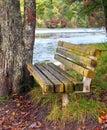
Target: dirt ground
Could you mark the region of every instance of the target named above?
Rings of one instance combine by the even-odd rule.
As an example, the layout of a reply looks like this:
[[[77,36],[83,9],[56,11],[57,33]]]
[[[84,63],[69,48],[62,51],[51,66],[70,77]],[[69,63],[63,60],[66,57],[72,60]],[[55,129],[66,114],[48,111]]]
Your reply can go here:
[[[81,123],[78,124],[77,122],[67,122],[62,124],[60,121],[49,121],[45,120],[45,118],[49,111],[49,109],[46,105],[45,107],[41,106],[41,104],[34,105],[32,101],[31,101],[29,97],[24,98],[23,96],[15,96],[17,95],[13,96],[7,101],[4,104],[0,105],[0,130],[107,130],[107,124],[100,124],[96,121],[91,119],[86,120],[85,124],[84,125]]]

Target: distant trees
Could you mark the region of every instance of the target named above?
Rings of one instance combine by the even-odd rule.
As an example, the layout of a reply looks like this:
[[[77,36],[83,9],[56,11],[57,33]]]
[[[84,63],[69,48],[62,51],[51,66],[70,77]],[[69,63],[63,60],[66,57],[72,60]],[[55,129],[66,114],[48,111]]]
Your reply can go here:
[[[95,11],[97,10],[97,12],[100,8],[100,10],[103,11],[103,14],[101,15],[99,16],[102,17],[102,19],[103,17],[101,16],[104,15],[104,19],[103,19],[104,21],[105,27],[107,32],[107,0],[81,0],[79,1],[83,1],[84,8],[82,9],[86,11],[82,11],[87,13],[87,14],[91,13],[91,14]],[[76,0],[70,0],[73,2],[78,1]]]
[[[37,27],[47,27],[47,22],[50,23],[52,18],[54,19],[58,19],[58,18],[62,19],[67,22],[66,27],[97,27],[104,26],[104,12],[102,7],[106,8],[103,5],[107,4],[103,2],[104,0],[100,1],[102,0],[55,0],[51,2],[51,0],[46,0],[44,1],[40,0],[36,0],[37,8]],[[61,27],[60,25],[59,27]]]
[[[56,0],[52,1],[51,5],[50,2],[50,0],[43,1],[39,0],[36,0],[37,12],[36,11],[37,17],[37,27],[47,27],[47,23],[51,23],[51,19],[61,19],[61,21],[65,21],[67,23],[66,26],[66,27],[70,26],[72,27],[75,23],[75,27],[76,25],[77,27],[76,22],[78,18],[77,15],[79,7],[80,6],[82,5],[79,2],[77,7],[75,3],[72,5],[65,2],[62,1],[64,0],[58,0],[60,1]],[[59,24],[56,26],[60,27],[64,27],[60,24],[62,23],[60,21]],[[73,17],[75,17],[75,21],[74,19]]]

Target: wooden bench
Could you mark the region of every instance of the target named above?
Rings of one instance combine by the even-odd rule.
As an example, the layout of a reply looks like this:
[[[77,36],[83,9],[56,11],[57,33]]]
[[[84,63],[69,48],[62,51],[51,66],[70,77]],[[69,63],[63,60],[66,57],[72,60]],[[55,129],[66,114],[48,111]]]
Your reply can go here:
[[[77,92],[90,92],[90,88],[91,80],[94,79],[95,74],[94,70],[97,66],[97,60],[100,56],[101,54],[101,50],[100,50],[93,48],[90,49],[88,46],[80,45],[78,45],[61,41],[59,41],[58,44],[55,55],[55,59],[62,63],[63,67],[60,67],[52,63],[36,63],[35,65],[27,64],[27,68],[29,71],[32,76],[33,74],[33,76],[40,85],[44,93],[62,93],[63,96],[62,97],[63,106],[66,106],[69,101],[68,97],[68,93]],[[82,75],[83,79],[82,81],[79,81],[75,78],[70,75],[66,70],[73,70]],[[65,70],[61,68],[65,68],[66,68]]]

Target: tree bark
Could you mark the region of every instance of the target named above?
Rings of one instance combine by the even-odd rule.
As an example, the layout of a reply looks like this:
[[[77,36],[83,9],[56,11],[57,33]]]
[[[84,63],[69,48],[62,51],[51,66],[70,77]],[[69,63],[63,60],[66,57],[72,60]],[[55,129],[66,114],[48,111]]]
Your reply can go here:
[[[0,29],[0,96],[2,96],[6,95],[10,93],[14,93],[18,92],[23,81],[24,75],[22,74],[25,74],[23,70],[25,70],[24,68],[26,63],[30,62],[31,64],[33,53],[34,37],[35,25],[34,27],[35,23],[34,17],[33,19],[31,19],[32,17],[29,18],[28,16],[32,16],[35,17],[35,13],[33,14],[32,12],[35,12],[35,4],[35,0],[29,0],[31,1],[25,0],[25,16],[25,24],[23,28],[22,24],[20,8],[20,5],[19,0],[1,0],[0,5]],[[31,13],[28,9],[32,9],[32,11]],[[30,14],[28,13],[29,11],[30,13]],[[30,19],[30,23],[29,21]]]
[[[107,0],[102,0],[102,5],[104,13],[105,20],[105,24],[106,32],[107,34]]]
[[[27,0],[24,0],[24,6],[25,4],[24,9],[24,15],[25,13],[24,17],[24,21],[23,32],[23,40],[25,44],[24,53],[24,57],[23,61],[25,66],[24,69],[24,81],[29,84],[32,79],[31,78],[29,75],[29,73],[26,68],[26,63],[32,63],[33,51],[35,36],[35,32],[36,12],[35,0],[29,0],[31,1]]]
[[[35,4],[35,0],[32,0],[28,1],[30,0],[25,0],[24,12],[25,16],[24,14],[24,19],[23,34],[23,38],[25,45],[25,47],[24,56],[25,54],[24,58],[24,62],[26,63],[30,62],[30,63],[32,62],[33,50],[35,35],[35,26],[36,14],[35,10],[36,10]]]

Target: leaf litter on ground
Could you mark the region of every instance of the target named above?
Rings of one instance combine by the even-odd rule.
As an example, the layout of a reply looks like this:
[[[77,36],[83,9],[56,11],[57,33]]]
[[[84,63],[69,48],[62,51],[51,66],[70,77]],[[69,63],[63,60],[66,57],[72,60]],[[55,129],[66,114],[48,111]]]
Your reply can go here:
[[[0,130],[37,130],[58,130],[106,130],[107,128],[107,119],[104,118],[105,117],[107,118],[107,117],[106,113],[103,112],[103,108],[99,117],[99,122],[94,121],[90,120],[85,123],[84,125],[82,124],[78,124],[78,127],[77,124],[74,122],[68,122],[64,124],[63,124],[59,121],[46,121],[45,119],[48,112],[50,112],[47,110],[51,108],[38,104],[35,105],[29,97],[26,97],[18,95],[12,95],[8,101],[5,101],[5,103],[0,105]]]

